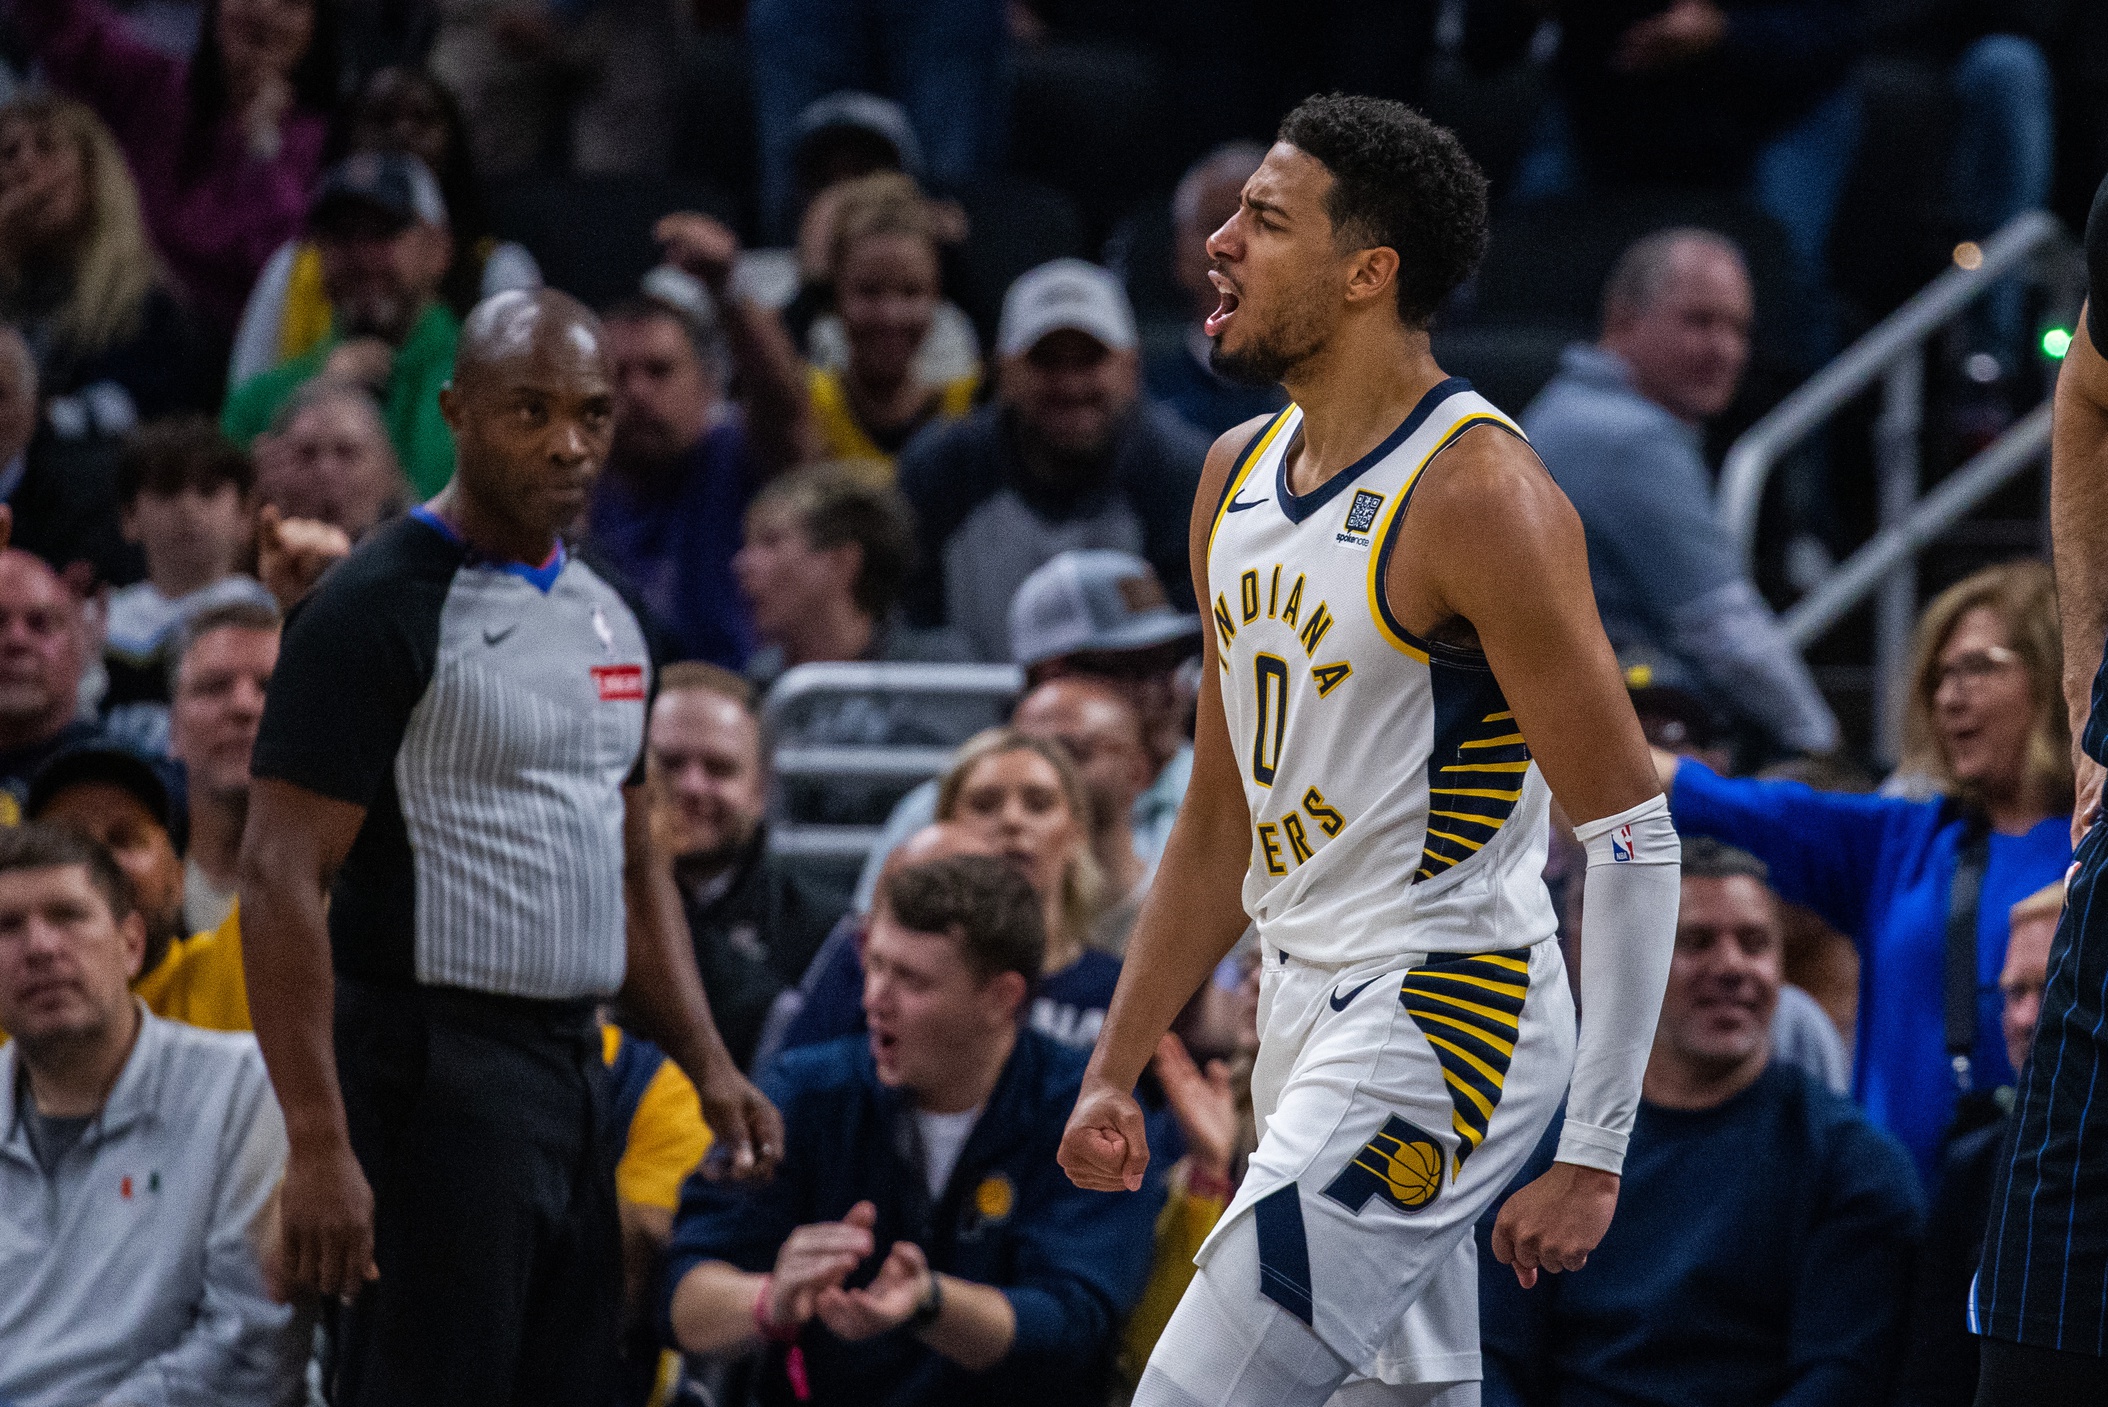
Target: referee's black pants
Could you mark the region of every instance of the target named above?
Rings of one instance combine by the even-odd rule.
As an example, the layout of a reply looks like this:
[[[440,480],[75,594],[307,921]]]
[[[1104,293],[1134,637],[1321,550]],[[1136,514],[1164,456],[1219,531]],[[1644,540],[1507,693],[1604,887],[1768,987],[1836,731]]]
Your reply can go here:
[[[1988,1337],[1981,1339],[1981,1365],[1975,1407],[2108,1407],[2108,1359],[2092,1355],[2012,1342]]]
[[[605,1407],[614,1394],[622,1289],[619,1228],[613,1180],[615,1154],[601,1130],[609,1092],[597,1025],[588,1003],[546,1003],[446,989],[382,987],[338,977],[335,1045],[352,1144],[374,1194],[377,1279],[339,1319],[330,1377],[338,1407]]]

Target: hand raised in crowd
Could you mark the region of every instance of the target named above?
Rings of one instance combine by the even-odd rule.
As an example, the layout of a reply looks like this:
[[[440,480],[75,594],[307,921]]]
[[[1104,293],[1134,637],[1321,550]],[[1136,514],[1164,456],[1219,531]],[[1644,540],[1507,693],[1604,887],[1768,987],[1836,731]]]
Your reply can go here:
[[[1149,1155],[1140,1107],[1130,1092],[1087,1077],[1064,1133],[1056,1159],[1075,1185],[1086,1190],[1108,1191],[1139,1190]]]
[[[341,528],[315,520],[283,517],[276,505],[266,504],[259,510],[257,524],[257,575],[282,608],[287,611],[313,588],[330,566],[350,553],[353,543]]]
[[[1620,1182],[1618,1174],[1556,1161],[1545,1173],[1509,1197],[1500,1212],[1490,1241],[1495,1255],[1502,1264],[1511,1266],[1524,1289],[1534,1286],[1539,1270],[1556,1273],[1581,1269],[1608,1229],[1615,1210]]]
[[[284,1179],[279,1194],[279,1235],[281,1243],[277,1292],[285,1297],[306,1292],[347,1299],[380,1274],[373,1258],[373,1195],[350,1145],[341,1139],[317,1144],[294,1143],[289,1149]]]
[[[1216,1182],[1227,1180],[1235,1152],[1237,1133],[1237,1105],[1228,1064],[1220,1059],[1209,1060],[1205,1073],[1196,1064],[1178,1035],[1167,1032],[1160,1040],[1152,1064],[1186,1144],[1187,1155],[1196,1171]]]
[[[814,1302],[817,1316],[837,1338],[851,1342],[872,1338],[903,1326],[929,1297],[933,1273],[921,1248],[912,1242],[895,1241],[873,1282],[863,1288],[849,1289],[836,1286],[821,1291]]]
[[[654,235],[667,262],[697,278],[716,296],[721,297],[740,252],[738,237],[730,228],[709,216],[693,212],[680,212],[665,216],[654,226]]]
[[[1622,36],[1612,58],[1612,67],[1628,73],[1649,73],[1671,68],[1697,59],[1715,48],[1725,36],[1727,21],[1724,12],[1710,0],[1676,0],[1667,9],[1634,23]]]
[[[779,1251],[760,1311],[768,1324],[782,1330],[801,1326],[815,1316],[822,1292],[836,1289],[874,1249],[875,1204],[861,1200],[840,1221],[808,1224],[794,1229]]]
[[[782,1155],[784,1137],[781,1116],[772,1103],[727,1059],[696,1086],[706,1126],[712,1131],[716,1150],[703,1169],[708,1176],[729,1175],[735,1181],[765,1181],[772,1176]]]
[[[323,377],[378,389],[385,388],[392,373],[394,351],[379,337],[366,336],[352,338],[340,344],[329,353],[322,372]]]

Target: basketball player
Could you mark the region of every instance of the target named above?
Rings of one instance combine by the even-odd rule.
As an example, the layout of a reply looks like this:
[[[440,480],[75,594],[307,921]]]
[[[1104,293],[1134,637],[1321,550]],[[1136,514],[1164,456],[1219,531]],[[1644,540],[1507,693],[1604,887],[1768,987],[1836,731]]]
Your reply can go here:
[[[1397,103],[1338,96],[1311,99],[1289,115],[1236,213],[1209,241],[1221,303],[1206,325],[1218,369],[1291,392],[1288,410],[1225,435],[1211,453],[1190,529],[1196,586],[1210,622],[1192,784],[1145,908],[1059,1154],[1083,1187],[1137,1187],[1149,1156],[1132,1090],[1160,1034],[1251,919],[1262,942],[1261,1046],[1252,1080],[1261,1142],[1143,1376],[1136,1407],[1312,1407],[1325,1402],[1476,1404],[1479,1378],[1473,1222],[1521,1166],[1564,1097],[1569,1102],[1554,1168],[1508,1200],[1493,1239],[1522,1281],[1581,1266],[1607,1229],[1672,949],[1680,848],[1592,600],[1580,522],[1511,421],[1432,360],[1427,320],[1474,266],[1485,241],[1485,181],[1452,136]],[[1541,872],[1554,792],[1589,849],[1580,1041]]]
[[[2075,744],[2074,864],[2032,1051],[2021,1073],[2008,1164],[1994,1188],[1983,1256],[1972,1296],[1971,1327],[1982,1336],[1978,1407],[2027,1403],[2108,1404],[2108,1183],[2108,1114],[2094,1114],[2108,1049],[2108,904],[2098,904],[2108,877],[2108,828],[2098,824],[2104,762],[2108,762],[2108,668],[2102,650],[2108,635],[2108,359],[2108,307],[2108,180],[2096,193],[2085,241],[2092,292],[2057,379],[2051,457],[2051,525],[2063,640],[2065,693]]]

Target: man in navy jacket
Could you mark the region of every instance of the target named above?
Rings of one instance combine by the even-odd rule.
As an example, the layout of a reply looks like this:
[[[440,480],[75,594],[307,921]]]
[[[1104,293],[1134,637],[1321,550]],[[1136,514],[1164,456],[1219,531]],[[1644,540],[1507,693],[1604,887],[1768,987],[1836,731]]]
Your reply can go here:
[[[1074,1402],[1102,1391],[1117,1328],[1146,1283],[1162,1186],[1110,1196],[1076,1190],[1053,1159],[1085,1058],[1019,1025],[1045,947],[1041,914],[1028,884],[1000,859],[964,855],[904,868],[888,878],[865,950],[867,1034],[786,1053],[763,1082],[785,1116],[786,1154],[772,1184],[747,1189],[692,1176],[685,1190],[670,1249],[663,1327],[685,1352],[732,1355],[769,1342],[762,1400],[931,1407]]]

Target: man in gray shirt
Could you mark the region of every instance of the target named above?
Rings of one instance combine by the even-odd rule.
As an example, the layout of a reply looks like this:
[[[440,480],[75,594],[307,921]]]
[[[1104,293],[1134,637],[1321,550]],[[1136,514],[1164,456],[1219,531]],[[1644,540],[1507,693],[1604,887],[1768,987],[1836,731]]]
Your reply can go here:
[[[1602,338],[1566,348],[1559,373],[1524,412],[1521,423],[1552,474],[1580,513],[1586,535],[1592,580],[1606,632],[1623,663],[1648,665],[1656,681],[1694,689],[1796,752],[1827,752],[1839,745],[1838,725],[1798,654],[1755,589],[1715,516],[1710,473],[1702,455],[1702,424],[1730,403],[1747,361],[1753,294],[1739,250],[1722,236],[1696,229],[1670,229],[1646,236],[1625,252],[1605,287]]]
[[[297,1400],[309,1340],[293,1309],[272,1300],[262,1259],[286,1154],[286,1133],[254,1038],[166,1023],[149,1014],[128,988],[143,958],[146,931],[123,874],[100,844],[73,832],[34,824],[0,832],[0,1021],[15,1038],[0,1047],[0,1401],[20,1407],[66,1407],[87,1402],[160,1407],[265,1407]]]

